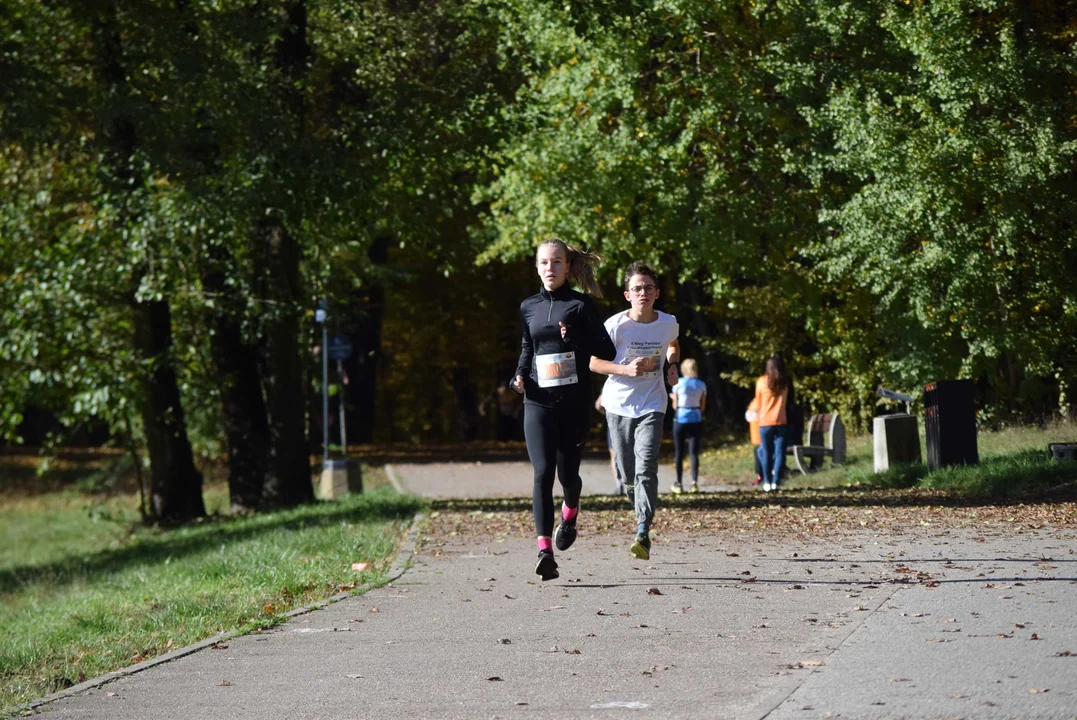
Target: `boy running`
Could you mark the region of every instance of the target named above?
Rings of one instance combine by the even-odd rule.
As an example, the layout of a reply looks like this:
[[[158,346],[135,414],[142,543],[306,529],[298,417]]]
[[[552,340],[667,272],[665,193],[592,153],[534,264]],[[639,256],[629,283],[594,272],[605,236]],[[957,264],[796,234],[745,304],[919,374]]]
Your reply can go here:
[[[632,307],[607,319],[604,325],[617,350],[613,362],[591,357],[589,369],[609,376],[602,390],[601,401],[605,409],[619,474],[634,501],[638,533],[630,551],[636,559],[648,560],[651,545],[649,532],[657,501],[658,477],[658,455],[669,394],[663,383],[662,363],[668,363],[664,381],[674,386],[678,379],[679,344],[677,339],[679,327],[675,317],[655,310],[653,306],[659,295],[657,276],[652,268],[635,261],[626,269],[624,297]]]

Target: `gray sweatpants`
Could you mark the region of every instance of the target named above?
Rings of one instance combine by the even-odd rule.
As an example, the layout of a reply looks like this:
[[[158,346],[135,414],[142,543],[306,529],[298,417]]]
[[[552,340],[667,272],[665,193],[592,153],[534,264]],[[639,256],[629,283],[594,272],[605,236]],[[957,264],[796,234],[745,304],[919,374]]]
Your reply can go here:
[[[664,413],[653,413],[637,418],[626,417],[607,411],[606,416],[610,431],[615,462],[618,472],[630,494],[634,494],[634,506],[637,523],[649,528],[656,508],[658,489],[658,455],[662,436]]]

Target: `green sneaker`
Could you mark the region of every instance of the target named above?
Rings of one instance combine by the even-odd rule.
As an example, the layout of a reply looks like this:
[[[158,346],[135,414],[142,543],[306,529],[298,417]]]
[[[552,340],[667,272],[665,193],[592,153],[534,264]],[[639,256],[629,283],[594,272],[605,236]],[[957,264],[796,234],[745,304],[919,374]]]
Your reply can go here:
[[[679,483],[674,483],[671,487],[671,493],[677,495],[684,493],[683,486]]]
[[[648,560],[651,543],[649,536],[644,534],[639,534],[630,548],[631,553],[636,559],[643,560]]]

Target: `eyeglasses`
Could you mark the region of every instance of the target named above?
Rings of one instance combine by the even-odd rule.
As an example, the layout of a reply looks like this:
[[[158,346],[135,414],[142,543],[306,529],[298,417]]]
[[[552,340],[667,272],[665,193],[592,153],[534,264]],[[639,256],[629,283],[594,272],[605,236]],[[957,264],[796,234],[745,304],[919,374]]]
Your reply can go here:
[[[629,292],[634,295],[639,296],[652,293],[656,291],[657,287],[651,283],[646,285],[638,285],[629,288]]]

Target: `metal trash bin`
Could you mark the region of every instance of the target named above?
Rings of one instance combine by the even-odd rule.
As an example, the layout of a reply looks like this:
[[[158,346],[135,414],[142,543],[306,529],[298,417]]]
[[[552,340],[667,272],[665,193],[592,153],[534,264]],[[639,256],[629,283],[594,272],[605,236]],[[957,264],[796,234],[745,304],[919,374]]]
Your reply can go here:
[[[928,383],[924,387],[924,404],[928,467],[932,470],[959,464],[978,465],[977,435],[974,396],[975,389],[972,380],[947,380]]]

